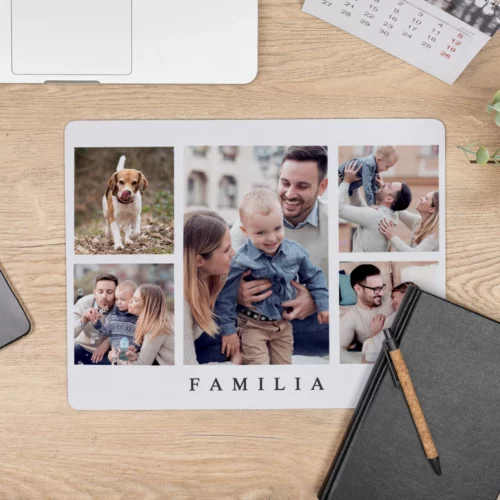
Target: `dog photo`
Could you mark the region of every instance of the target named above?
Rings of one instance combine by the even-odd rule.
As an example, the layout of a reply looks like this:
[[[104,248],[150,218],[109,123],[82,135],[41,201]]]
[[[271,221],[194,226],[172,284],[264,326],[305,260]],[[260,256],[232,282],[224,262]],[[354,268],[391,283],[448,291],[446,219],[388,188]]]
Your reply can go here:
[[[74,364],[81,365],[174,365],[174,270],[172,264],[75,264],[74,269],[73,298]]]
[[[75,254],[84,255],[123,254],[172,254],[174,250],[174,155],[173,148],[75,148]]]
[[[340,252],[401,252],[405,253],[434,252],[444,251],[444,234],[440,234],[440,216],[444,217],[444,198],[440,191],[440,174],[439,149],[438,145],[406,146],[384,144],[361,146],[340,146],[338,162],[338,186],[339,248]]]
[[[325,364],[329,362],[328,226],[327,189],[328,154],[326,146],[209,146],[186,147],[184,151],[184,169],[186,192],[184,227],[184,320],[184,364],[284,365],[297,364]]]

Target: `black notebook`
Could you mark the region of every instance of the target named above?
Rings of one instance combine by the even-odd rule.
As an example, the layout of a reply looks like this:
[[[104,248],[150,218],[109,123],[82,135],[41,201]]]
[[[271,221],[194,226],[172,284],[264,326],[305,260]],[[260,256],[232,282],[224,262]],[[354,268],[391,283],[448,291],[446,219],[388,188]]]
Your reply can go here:
[[[359,402],[340,448],[318,496],[322,500],[496,500],[500,492],[500,324],[494,321],[412,287],[407,292],[393,324],[393,334],[398,340],[440,457],[443,476],[436,475],[425,455],[402,391],[396,387],[384,355],[379,356]]]

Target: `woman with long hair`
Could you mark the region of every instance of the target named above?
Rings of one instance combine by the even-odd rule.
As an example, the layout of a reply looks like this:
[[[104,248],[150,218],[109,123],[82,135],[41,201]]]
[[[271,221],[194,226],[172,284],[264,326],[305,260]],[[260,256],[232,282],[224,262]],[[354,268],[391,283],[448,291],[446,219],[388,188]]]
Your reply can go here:
[[[138,317],[135,331],[134,342],[142,347],[138,353],[133,349],[127,352],[129,364],[136,365],[174,365],[174,345],[173,322],[171,317],[167,310],[167,306],[164,293],[158,285],[144,284],[138,287],[129,303],[128,311]]]
[[[229,272],[231,260],[235,253],[232,247],[229,229],[223,218],[213,211],[196,211],[185,215],[184,224],[184,364],[199,364],[225,362],[229,356],[233,363],[239,363],[239,342],[237,334],[221,337],[218,333],[218,328],[214,315],[214,304],[223,286]]]
[[[379,223],[379,230],[391,244],[394,249],[399,252],[430,252],[439,250],[439,191],[433,191],[422,197],[419,202],[416,208],[418,214],[413,214],[407,210],[398,212],[399,219],[410,229],[412,233],[409,246],[398,237],[394,235],[394,226],[384,219]]]

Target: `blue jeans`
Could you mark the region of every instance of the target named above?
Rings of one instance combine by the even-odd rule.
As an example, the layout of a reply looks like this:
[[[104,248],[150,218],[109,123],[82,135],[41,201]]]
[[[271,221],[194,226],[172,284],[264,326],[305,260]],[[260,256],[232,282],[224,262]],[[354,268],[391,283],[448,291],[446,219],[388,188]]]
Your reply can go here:
[[[93,353],[87,350],[80,345],[76,344],[74,350],[74,364],[82,364],[89,365],[93,364],[104,365],[111,365],[106,353],[103,358],[99,363],[92,363],[91,358]]]
[[[317,319],[317,313],[314,314],[302,320],[292,320],[294,343],[294,355],[313,356],[322,356],[329,355],[329,324],[320,324]]]
[[[203,332],[199,338],[195,340],[195,347],[197,360],[199,364],[204,364],[212,362],[222,363],[229,360],[229,358],[221,352],[222,346],[222,336],[218,334],[213,336],[213,337],[204,332]]]

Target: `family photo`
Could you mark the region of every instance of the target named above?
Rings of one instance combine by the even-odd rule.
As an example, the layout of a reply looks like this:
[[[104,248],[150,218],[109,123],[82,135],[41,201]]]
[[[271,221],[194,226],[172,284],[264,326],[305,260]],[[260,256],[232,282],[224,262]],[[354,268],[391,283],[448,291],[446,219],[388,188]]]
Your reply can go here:
[[[133,264],[121,265],[75,264],[74,269],[74,365],[174,365],[174,270],[172,264]]]
[[[500,3],[496,0],[425,0],[429,3],[448,13],[489,36],[494,36],[500,25]]]
[[[339,223],[339,251],[347,252],[439,252],[439,213],[440,209],[439,186],[439,146],[402,146],[380,145],[378,146],[339,146],[338,189]]]
[[[329,362],[328,228],[327,189],[328,154],[325,146],[258,146],[254,147],[222,146],[194,146],[185,148],[186,203],[184,225],[184,364],[282,365],[299,364],[325,364]]]
[[[173,148],[136,147],[138,148],[75,148],[75,184],[74,199],[75,239],[74,244],[75,254],[86,255],[115,254],[173,254],[174,248],[174,153]]]
[[[375,362],[382,348],[384,338],[383,329],[390,328],[406,292],[411,285],[434,294],[440,287],[439,264],[435,262],[380,262],[368,263],[350,262],[339,264],[339,299],[340,321],[339,335],[340,349],[340,362],[344,364],[367,363],[371,364]]]

